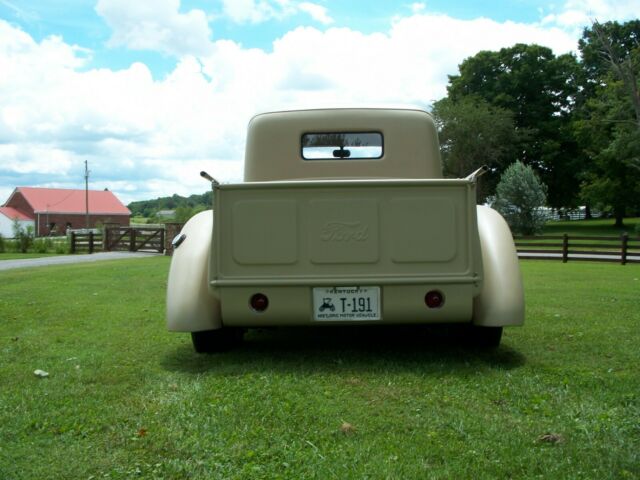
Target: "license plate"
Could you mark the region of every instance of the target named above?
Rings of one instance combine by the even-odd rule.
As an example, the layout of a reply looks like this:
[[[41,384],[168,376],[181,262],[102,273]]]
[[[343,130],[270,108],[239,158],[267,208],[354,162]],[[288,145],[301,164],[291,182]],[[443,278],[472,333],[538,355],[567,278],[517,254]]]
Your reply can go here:
[[[347,321],[370,320],[380,320],[380,287],[359,287],[318,287],[313,289],[314,319],[320,321]]]

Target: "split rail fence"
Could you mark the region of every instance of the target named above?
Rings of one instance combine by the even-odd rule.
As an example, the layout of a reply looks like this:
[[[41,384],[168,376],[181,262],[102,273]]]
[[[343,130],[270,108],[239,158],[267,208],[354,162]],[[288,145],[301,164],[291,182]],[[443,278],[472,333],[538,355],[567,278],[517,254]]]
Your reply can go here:
[[[92,231],[71,231],[70,237],[71,245],[70,249],[72,254],[79,253],[92,253],[103,250],[103,234]]]
[[[560,259],[565,263],[569,261],[580,260],[611,262],[618,262],[623,265],[629,263],[640,263],[640,237],[632,237],[625,233],[619,237],[609,236],[575,236],[566,234],[559,236],[514,236],[515,243],[519,258],[540,259]]]

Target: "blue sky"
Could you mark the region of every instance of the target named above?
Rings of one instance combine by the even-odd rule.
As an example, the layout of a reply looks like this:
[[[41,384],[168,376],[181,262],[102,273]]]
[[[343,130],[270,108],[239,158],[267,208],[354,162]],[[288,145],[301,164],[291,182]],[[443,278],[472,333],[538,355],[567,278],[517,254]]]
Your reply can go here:
[[[92,188],[111,188],[126,202],[166,195],[200,193],[207,188],[196,175],[202,168],[227,181],[241,181],[244,136],[247,122],[253,114],[273,109],[332,105],[409,104],[425,108],[445,94],[447,75],[456,73],[459,62],[483,49],[496,50],[518,42],[543,44],[560,53],[575,51],[581,31],[592,19],[624,21],[638,16],[640,0],[563,0],[551,2],[528,0],[392,2],[385,1],[211,0],[156,0],[147,3],[124,0],[0,0],[0,204],[16,186],[82,187],[83,160],[90,161]],[[332,70],[355,72],[347,76],[331,75]]]

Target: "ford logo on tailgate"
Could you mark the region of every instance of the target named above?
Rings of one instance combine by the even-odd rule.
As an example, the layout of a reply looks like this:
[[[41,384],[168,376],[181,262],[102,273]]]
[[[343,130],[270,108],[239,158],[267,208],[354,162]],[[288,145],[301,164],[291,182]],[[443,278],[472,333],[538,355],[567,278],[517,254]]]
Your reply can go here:
[[[359,242],[366,241],[369,237],[369,227],[359,222],[341,222],[333,221],[325,224],[322,229],[320,239],[325,242]]]

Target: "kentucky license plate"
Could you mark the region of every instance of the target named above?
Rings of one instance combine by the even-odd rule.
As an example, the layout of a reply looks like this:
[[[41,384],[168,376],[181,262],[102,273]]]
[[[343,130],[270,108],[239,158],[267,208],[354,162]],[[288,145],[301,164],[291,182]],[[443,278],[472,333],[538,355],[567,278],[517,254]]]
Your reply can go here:
[[[313,289],[313,297],[314,319],[320,321],[347,321],[370,320],[380,320],[380,287],[368,287],[318,287]]]

